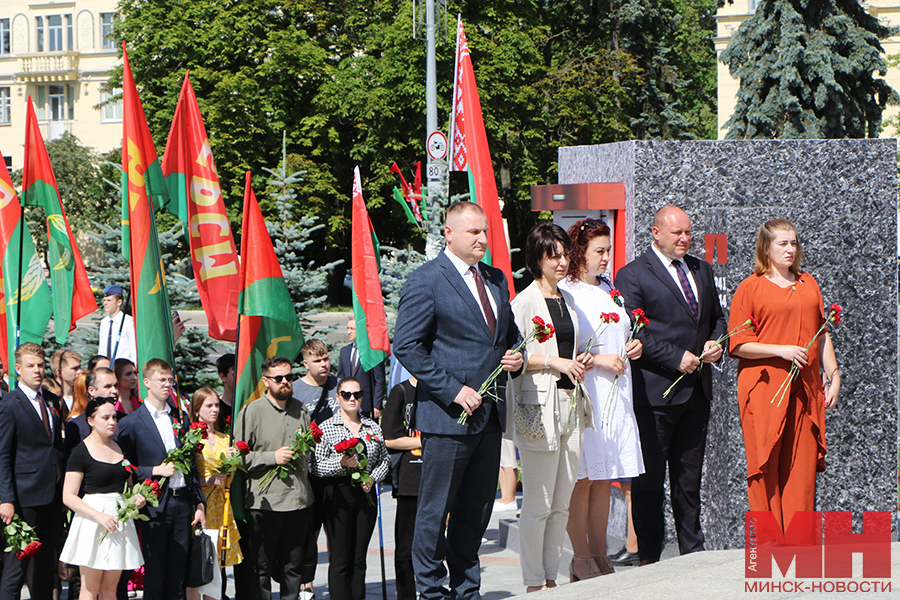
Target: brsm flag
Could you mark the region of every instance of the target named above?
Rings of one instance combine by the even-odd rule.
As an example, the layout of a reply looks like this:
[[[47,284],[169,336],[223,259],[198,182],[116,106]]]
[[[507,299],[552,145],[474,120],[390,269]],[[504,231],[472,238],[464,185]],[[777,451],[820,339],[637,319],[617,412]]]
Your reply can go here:
[[[43,140],[30,95],[27,102],[25,149],[23,173],[23,205],[43,208],[46,220],[55,335],[57,343],[65,343],[69,331],[74,330],[77,320],[97,310],[97,306],[84,265],[59,194],[56,179]]]
[[[174,366],[174,341],[168,296],[151,198],[154,194],[163,195],[166,191],[153,189],[161,180],[153,178],[147,168],[157,163],[157,156],[131,70],[127,54],[123,47],[124,68],[123,73],[123,214],[127,214],[128,231],[127,240],[123,238],[123,252],[127,243],[130,268],[132,311],[134,317],[139,369],[150,359],[157,358],[165,360]],[[147,389],[140,378],[140,398],[146,398]]]
[[[19,327],[19,344],[27,342],[42,343],[52,312],[51,296],[43,272],[43,265],[35,249],[31,234],[23,217],[22,207],[16,194],[6,165],[0,160],[0,282],[0,358],[11,376],[15,374],[11,360],[16,347],[16,331]]]
[[[468,175],[471,201],[476,203],[484,210],[488,223],[488,251],[482,261],[502,270],[507,280],[511,299],[515,297],[508,243],[501,213],[498,194],[471,57],[461,19],[458,16],[457,43],[454,76],[450,138],[450,169],[456,171],[466,171]]]
[[[225,341],[236,341],[238,300],[240,280],[238,256],[224,203],[209,141],[193,88],[186,73],[170,131],[162,163],[162,170],[165,175],[170,197],[169,210],[173,210],[187,227],[194,274],[201,302],[208,320],[210,337]]]

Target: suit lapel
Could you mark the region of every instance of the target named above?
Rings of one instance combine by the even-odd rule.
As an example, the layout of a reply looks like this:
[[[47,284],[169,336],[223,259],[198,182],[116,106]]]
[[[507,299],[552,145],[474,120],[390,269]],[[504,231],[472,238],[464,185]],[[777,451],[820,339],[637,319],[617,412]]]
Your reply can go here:
[[[165,447],[150,411],[146,404],[142,404],[138,409],[138,417],[142,419],[146,428],[148,428],[152,433],[150,434],[164,454],[168,452]]]
[[[33,405],[22,390],[17,389],[20,409],[28,415],[27,419],[31,421],[33,426],[39,432],[42,439],[46,439],[46,432],[41,418],[37,413]],[[52,414],[48,409],[48,417],[52,418]]]
[[[675,282],[667,269],[662,263],[656,254],[652,249],[645,254],[648,266],[650,270],[670,291],[689,317],[693,320],[695,320],[680,288]],[[698,285],[698,294],[699,292],[699,283]]]
[[[444,276],[466,305],[472,315],[472,320],[478,322],[483,329],[485,335],[492,339],[490,330],[484,318],[480,304],[476,301],[468,286],[451,261],[442,252],[439,257],[440,263]]]

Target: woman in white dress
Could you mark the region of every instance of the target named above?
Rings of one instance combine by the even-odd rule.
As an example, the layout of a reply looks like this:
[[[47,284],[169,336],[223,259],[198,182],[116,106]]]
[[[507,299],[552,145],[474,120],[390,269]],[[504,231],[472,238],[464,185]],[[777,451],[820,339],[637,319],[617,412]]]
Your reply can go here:
[[[611,296],[611,286],[601,277],[606,270],[610,256],[610,229],[603,223],[590,218],[575,223],[568,231],[572,245],[567,278],[558,285],[573,296],[579,323],[578,351],[588,350],[594,354],[593,368],[585,374],[585,385],[594,403],[594,428],[585,431],[582,458],[570,505],[567,529],[575,558],[592,558],[594,563],[575,562],[583,570],[574,572],[575,577],[582,579],[612,573],[614,569],[607,554],[606,535],[610,502],[610,480],[635,477],[644,471],[638,432],[633,410],[630,361],[622,358],[623,353],[631,360],[639,358],[642,352],[641,342],[636,340],[626,343],[630,335],[631,325],[628,314]],[[619,321],[601,326],[601,316],[605,313],[616,313]],[[598,336],[591,342],[592,348],[586,348],[590,337],[599,329]],[[614,382],[617,390],[611,395]]]
[[[114,398],[93,398],[88,403],[84,413],[93,431],[72,452],[68,461],[62,501],[75,512],[60,558],[62,562],[80,566],[81,576],[80,600],[115,600],[121,571],[135,569],[144,564],[135,526],[132,520],[121,524],[116,517],[118,507],[123,500],[122,493],[129,478],[130,465],[125,462],[121,449],[111,438],[115,432],[117,421]],[[146,501],[138,495],[136,504],[141,508]],[[78,497],[83,484],[84,496]]]

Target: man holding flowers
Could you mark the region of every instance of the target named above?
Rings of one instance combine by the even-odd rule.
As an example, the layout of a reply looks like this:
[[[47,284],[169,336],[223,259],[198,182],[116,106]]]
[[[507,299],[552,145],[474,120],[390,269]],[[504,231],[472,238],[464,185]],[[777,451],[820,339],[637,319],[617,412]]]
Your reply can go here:
[[[501,270],[479,263],[486,254],[488,222],[483,210],[476,204],[461,201],[448,207],[445,226],[446,250],[411,274],[402,290],[393,347],[398,360],[419,381],[414,426],[422,434],[423,466],[413,548],[413,563],[422,600],[446,598],[444,558],[448,563],[455,598],[479,598],[480,576],[478,549],[489,520],[495,495],[502,433],[506,424],[506,406],[497,406],[493,397],[504,397],[504,375],[497,380],[496,393],[481,395],[477,391],[499,363],[504,371],[520,371],[524,360],[521,352],[511,352],[521,338],[509,304],[508,284]],[[445,536],[444,525],[448,512],[451,516]]]
[[[247,444],[248,449],[243,458],[243,465],[247,472],[248,487],[245,498],[250,535],[247,548],[256,567],[260,600],[271,599],[271,581],[274,573],[281,573],[281,599],[298,600],[301,582],[302,550],[314,498],[308,477],[309,458],[306,452],[294,450],[304,445],[294,443],[308,431],[311,423],[309,411],[303,403],[292,397],[292,362],[285,357],[269,357],[262,365],[263,381],[267,391],[261,398],[245,406],[236,419],[234,438]]]

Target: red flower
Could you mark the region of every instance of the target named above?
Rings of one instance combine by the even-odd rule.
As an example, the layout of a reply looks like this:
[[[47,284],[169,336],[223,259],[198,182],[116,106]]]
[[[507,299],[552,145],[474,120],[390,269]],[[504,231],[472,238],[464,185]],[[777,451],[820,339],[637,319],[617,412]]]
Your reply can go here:
[[[30,557],[36,554],[41,551],[42,547],[42,543],[39,541],[33,541],[26,546],[25,549],[17,553],[17,558],[20,560],[24,558]]]
[[[535,316],[532,320],[533,324],[538,328],[538,327],[542,329],[546,328],[546,324],[540,316]]]
[[[246,442],[242,441],[238,441],[234,444],[238,451],[245,455],[249,453],[250,449],[248,444]]]
[[[225,423],[230,425],[232,420],[232,418],[230,415],[225,417]]]
[[[757,320],[752,316],[750,316],[749,319],[751,323],[750,326],[754,331],[758,331],[759,329],[759,324]]]
[[[632,311],[632,315],[637,324],[641,326],[645,326],[649,324],[649,320],[647,319],[643,310],[641,309],[635,309]]]
[[[150,478],[146,478],[143,482],[144,485],[151,486],[152,488],[153,484],[157,483],[156,481]]]
[[[312,434],[313,440],[316,444],[320,443],[323,435],[323,433],[316,422],[311,422],[310,426],[310,430]]]
[[[342,454],[347,452],[351,449],[355,451],[355,449],[360,442],[359,438],[351,438],[338,442],[334,447],[335,451]]]
[[[829,312],[829,320],[833,321],[835,324],[839,324],[841,320],[842,307],[836,304],[831,304]]]
[[[198,443],[196,451],[201,453],[204,448],[204,445],[201,441],[201,443]]]
[[[614,302],[619,306],[622,307],[624,306],[623,297],[617,289],[611,289],[609,293]]]

